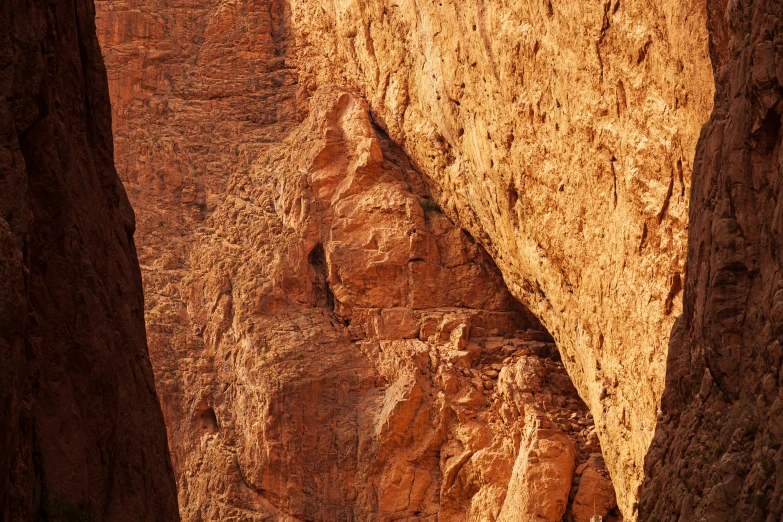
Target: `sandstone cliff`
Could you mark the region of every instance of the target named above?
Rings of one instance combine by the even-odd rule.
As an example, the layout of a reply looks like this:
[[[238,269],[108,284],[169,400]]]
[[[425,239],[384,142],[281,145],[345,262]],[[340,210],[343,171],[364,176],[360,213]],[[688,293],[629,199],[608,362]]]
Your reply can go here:
[[[497,270],[481,248],[443,215],[403,153],[373,130],[361,99],[329,89],[309,104],[315,85],[297,83],[297,73],[287,65],[292,54],[285,3],[186,5],[140,2],[99,2],[98,23],[111,82],[118,165],[139,214],[140,255],[145,278],[150,344],[180,488],[181,511],[185,520],[305,517],[323,520],[444,516],[456,520],[507,519],[540,509],[547,520],[586,520],[592,498],[606,515],[617,505],[591,421],[565,373],[549,334],[506,290]],[[298,128],[298,118],[312,105],[309,118]]]
[[[11,0],[0,3],[0,312],[0,519],[10,521],[177,521],[176,490],[145,340],[141,280],[133,242],[134,216],[114,168],[107,81],[95,33],[92,1],[24,2]]]
[[[544,379],[529,397],[524,371],[564,377],[552,349],[532,350],[528,331],[551,332],[569,376],[589,407],[625,518],[670,520],[775,519],[781,512],[775,483],[778,440],[776,277],[777,184],[779,145],[779,4],[773,1],[597,2],[425,3],[405,0],[219,1],[112,0],[100,2],[98,24],[111,81],[118,165],[140,215],[139,232],[151,350],[180,486],[180,507],[186,519],[320,519],[449,516],[492,520],[524,515],[533,495],[566,502],[543,517],[578,512],[581,481],[564,497],[569,468],[597,449],[590,430],[565,427],[563,420],[590,421],[568,385]],[[590,477],[583,492],[607,490],[599,458],[573,476]],[[487,334],[483,325],[495,314],[521,314],[511,327]],[[486,255],[460,228],[484,246],[510,289],[528,308],[516,308]],[[712,109],[713,94],[717,103],[693,162],[699,131]],[[363,116],[362,94],[377,130]],[[467,360],[451,360],[451,351],[468,353]]]

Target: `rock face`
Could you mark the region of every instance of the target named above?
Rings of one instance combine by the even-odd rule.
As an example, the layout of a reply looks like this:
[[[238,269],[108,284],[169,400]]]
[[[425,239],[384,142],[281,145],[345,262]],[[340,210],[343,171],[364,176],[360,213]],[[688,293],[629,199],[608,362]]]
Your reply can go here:
[[[780,450],[783,433],[783,395],[780,384],[783,285],[780,275],[781,198],[779,193],[783,170],[780,126],[783,112],[783,6],[779,1],[735,1],[711,3],[710,31],[713,36],[712,56],[717,86],[715,111],[704,129],[696,155],[690,215],[688,266],[683,314],[674,327],[670,345],[664,411],[646,466],[648,478],[642,499],[642,513],[651,520],[779,520],[783,514],[783,454]]]
[[[594,502],[607,516],[618,501],[626,517],[656,520],[774,520],[782,510],[775,481],[780,442],[777,369],[783,356],[778,339],[777,182],[780,172],[780,5],[772,0],[647,1],[466,3],[365,0],[220,1],[111,0],[98,3],[98,26],[110,75],[118,165],[140,215],[139,230],[152,358],[166,417],[184,518],[191,520],[405,519],[500,520],[529,517],[586,519]],[[566,380],[546,330],[552,335],[573,383],[596,421],[593,431],[588,417]],[[599,457],[599,436],[614,488]],[[715,97],[715,111],[695,148]]]
[[[326,88],[314,94],[309,117],[286,140],[263,151],[259,162],[248,172],[232,176],[220,204],[197,233],[188,273],[181,284],[181,298],[196,341],[177,353],[179,420],[168,427],[181,455],[181,509],[185,520],[261,520],[271,517],[302,520],[515,520],[529,515],[556,522],[567,513],[575,466],[599,450],[588,413],[566,375],[550,336],[506,291],[499,273],[482,249],[424,197],[425,185],[399,149],[375,132],[361,98]]]
[[[241,162],[213,174],[204,187],[224,185],[220,194],[203,199],[208,215],[202,224],[198,200],[177,199],[181,187],[130,174],[131,196],[146,197],[187,224],[182,240],[147,229],[140,239],[151,261],[146,267],[150,340],[180,488],[180,509],[184,520],[395,520],[399,519],[514,520],[521,516],[540,516],[542,520],[586,520],[573,503],[584,491],[608,481],[592,420],[565,372],[551,338],[536,319],[509,294],[498,271],[483,249],[442,213],[404,153],[372,126],[362,98],[327,86],[313,95],[307,119],[298,126],[293,110],[279,123],[290,131],[288,138],[258,148],[254,166],[241,168]],[[135,125],[138,132],[147,132],[142,119],[118,120],[114,127]],[[104,10],[98,23],[132,15]],[[174,135],[171,163],[178,163],[181,139]],[[108,40],[104,43],[110,70],[116,53]],[[613,495],[598,508],[616,514]],[[258,130],[274,138],[263,121]],[[581,474],[589,462],[595,476]]]
[[[603,1],[590,3],[569,1],[431,2],[373,0],[319,1],[291,1],[292,31],[298,41],[303,83],[341,82],[360,90],[368,99],[374,117],[426,176],[444,212],[478,239],[499,266],[512,292],[538,317],[555,338],[567,370],[593,414],[624,513],[631,517],[643,478],[643,465],[656,425],[663,390],[669,330],[681,310],[692,160],[701,125],[708,119],[713,93],[704,2]]]
[[[107,82],[95,33],[91,1],[22,2],[13,0],[0,4],[0,320],[0,519],[6,521],[178,521],[175,484],[145,339],[141,280],[133,242],[134,216],[114,167]]]

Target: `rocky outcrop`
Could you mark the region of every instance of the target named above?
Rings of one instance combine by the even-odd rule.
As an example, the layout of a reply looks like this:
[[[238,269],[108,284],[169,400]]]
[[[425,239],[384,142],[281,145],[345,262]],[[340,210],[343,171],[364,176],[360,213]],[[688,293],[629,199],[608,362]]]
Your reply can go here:
[[[376,120],[405,150],[432,185],[434,197],[452,219],[478,239],[497,263],[514,295],[521,299],[553,334],[571,378],[593,414],[625,515],[632,516],[643,477],[643,465],[657,422],[664,382],[668,334],[681,309],[692,160],[700,128],[708,117],[713,93],[704,2],[601,1],[596,3],[552,1],[488,3],[349,0],[342,2],[293,0],[291,28],[301,47],[298,63],[307,82],[337,81],[355,87],[367,97]]]
[[[547,520],[586,520],[578,500],[590,489],[611,487],[591,419],[568,378],[548,333],[507,291],[493,263],[473,239],[454,226],[428,195],[427,187],[403,153],[371,125],[363,100],[338,89],[326,89],[311,102],[289,66],[285,4],[219,5],[195,24],[188,8],[140,2],[100,2],[97,21],[111,81],[118,165],[139,215],[139,239],[152,358],[169,434],[184,520],[278,520],[414,519],[491,520],[540,515]],[[614,494],[597,505],[606,515],[616,509]],[[298,128],[298,114],[311,114]],[[237,41],[246,51],[236,54]]]
[[[5,521],[177,521],[176,490],[145,340],[141,280],[133,242],[134,215],[113,165],[109,100],[106,78],[95,33],[92,1],[4,2],[0,5],[0,318],[0,518]]]
[[[642,499],[642,513],[650,520],[779,520],[783,514],[781,428],[783,397],[780,386],[781,348],[781,211],[780,182],[783,168],[780,127],[783,110],[783,5],[776,0],[711,2],[710,32],[713,36],[712,56],[717,86],[715,111],[704,129],[696,155],[690,215],[690,232],[684,310],[673,331],[670,344],[664,410],[646,465],[648,478]]]
[[[139,53],[138,39],[146,39],[135,84],[112,83],[117,141],[127,134],[165,145],[131,163],[117,150],[134,203],[140,210],[140,237],[151,347],[180,487],[180,506],[184,520],[392,519],[446,517],[456,520],[502,519],[540,512],[551,520],[585,518],[571,508],[580,493],[609,482],[591,420],[566,375],[551,339],[535,318],[509,295],[495,266],[479,246],[442,213],[404,154],[387,139],[378,137],[360,98],[329,88],[314,98],[309,118],[297,129],[294,88],[273,83],[286,51],[253,54],[262,63],[243,63],[214,106],[210,100],[217,86],[196,91],[191,77],[226,74],[220,67],[188,73],[193,49],[174,48],[162,62],[150,60],[157,48],[171,48],[174,33],[143,28],[155,18],[141,15],[146,5],[101,4],[98,21],[111,78],[127,78],[131,53]],[[275,120],[244,118],[259,108],[256,99],[268,102],[288,96],[292,108]],[[246,89],[242,73],[261,66],[272,72],[263,82],[267,90]],[[215,122],[232,138],[197,140],[191,130]],[[240,133],[242,124],[257,161],[249,168],[246,153],[232,154]],[[233,31],[275,4],[257,6],[222,27]],[[608,514],[617,505],[612,495],[597,507]],[[173,107],[165,122],[151,107]],[[166,177],[173,167],[185,173],[172,184]],[[214,169],[199,176],[195,168],[206,160]],[[161,16],[175,21],[183,12],[172,9]],[[219,9],[203,23],[208,27],[224,12]],[[272,39],[286,31],[267,24]],[[596,474],[583,480],[584,461]],[[212,48],[216,44],[207,37],[200,47]]]
[[[566,374],[550,335],[506,290],[499,272],[484,251],[440,211],[404,154],[374,129],[360,97],[325,87],[312,96],[310,116],[282,143],[268,146],[250,171],[232,176],[221,202],[194,234],[194,247],[178,290],[160,298],[157,307],[179,307],[189,321],[179,348],[167,362],[177,370],[163,374],[180,415],[169,422],[170,438],[179,453],[181,511],[185,520],[291,520],[517,520],[521,518],[587,520],[573,501],[609,483],[591,418]],[[617,506],[613,494],[596,507],[606,515]]]
[[[118,163],[140,216],[141,258],[145,276],[150,342],[169,427],[181,418],[178,353],[199,340],[190,339],[191,321],[178,301],[183,278],[200,266],[188,257],[201,219],[216,209],[232,175],[245,176],[254,157],[266,158],[263,143],[281,141],[307,106],[305,98],[323,83],[347,83],[366,93],[375,118],[412,157],[447,215],[469,230],[488,248],[515,293],[541,318],[557,340],[573,379],[591,408],[608,449],[607,457],[626,514],[633,514],[644,459],[655,425],[662,391],[667,333],[679,310],[690,165],[698,128],[709,110],[712,87],[706,51],[705,14],[700,6],[665,6],[649,12],[646,5],[612,3],[572,13],[568,5],[510,6],[502,9],[396,6],[373,2],[321,6],[318,2],[263,2],[178,5],[140,0],[99,2],[99,28],[112,81]],[[175,466],[181,473],[188,453],[172,438]]]
[[[509,293],[489,256],[442,213],[405,155],[371,125],[364,102],[355,95],[327,87],[308,103],[316,85],[300,82],[289,64],[292,54],[286,4],[267,2],[184,7],[140,2],[99,2],[97,22],[111,81],[118,165],[139,215],[140,255],[145,282],[151,353],[168,428],[184,520],[414,519],[509,520],[538,514],[548,520],[586,520],[584,497],[612,489],[591,419],[568,378],[549,334]],[[614,494],[598,497],[597,510],[616,517]]]
[[[570,392],[547,379],[530,397],[517,376],[527,368],[562,376],[551,350],[535,351],[526,333],[539,318],[556,342],[569,375],[593,414],[620,505],[627,518],[671,520],[779,517],[775,478],[778,451],[776,222],[779,139],[779,7],[772,1],[598,2],[421,3],[401,0],[189,2],[99,1],[99,29],[112,81],[118,163],[139,216],[151,348],[179,478],[181,507],[186,518],[310,518],[458,516],[479,517],[533,516],[543,497],[542,517],[586,517],[596,497],[610,510],[614,495],[588,433],[564,429],[561,417],[587,419]],[[509,327],[503,341],[485,331],[488,313],[526,316],[525,327]],[[487,250],[512,292],[536,317],[515,306],[480,248],[458,229],[464,228]],[[711,111],[715,93],[716,107],[692,163],[700,128]],[[363,117],[362,94],[379,132]],[[478,280],[457,268],[484,267]],[[324,102],[344,91],[350,102]],[[451,360],[451,352],[468,352],[467,360]],[[459,395],[472,388],[480,402]],[[299,127],[319,86],[312,112]]]

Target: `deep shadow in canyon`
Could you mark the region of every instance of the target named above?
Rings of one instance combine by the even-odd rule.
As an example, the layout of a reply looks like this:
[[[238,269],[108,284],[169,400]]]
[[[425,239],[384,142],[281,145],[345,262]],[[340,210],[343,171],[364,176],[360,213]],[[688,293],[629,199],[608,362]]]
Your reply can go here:
[[[783,512],[783,403],[779,371],[783,357],[783,284],[780,278],[781,115],[783,111],[783,5],[774,0],[667,3],[606,2],[597,7],[567,2],[501,6],[387,5],[382,0],[351,1],[339,8],[324,2],[111,0],[95,2],[112,99],[113,149],[108,94],[89,1],[5,2],[0,9],[2,155],[0,159],[0,503],[3,520],[178,520],[195,520],[492,520],[586,518],[596,496],[608,512],[616,503],[609,472],[627,520],[778,520]],[[703,83],[706,24],[714,73],[715,105],[696,146],[691,184],[689,155],[712,84]],[[133,214],[113,162],[138,214],[135,258]],[[662,333],[674,323],[666,352]]]
[[[4,1],[0,6],[0,315],[0,520],[11,522],[40,520],[59,521],[178,521],[176,488],[146,343],[141,278],[133,240],[134,215],[114,167],[109,98],[106,75],[96,36],[92,1]]]
[[[685,286],[683,313],[673,327],[668,356],[666,387],[662,399],[662,414],[646,463],[646,479],[641,502],[641,520],[760,520],[778,520],[783,512],[783,465],[781,449],[783,401],[780,370],[783,357],[781,319],[781,208],[780,185],[783,175],[780,128],[783,105],[783,4],[777,1],[715,2],[708,12],[716,86],[715,110],[702,132],[696,155],[689,218],[688,268]]]

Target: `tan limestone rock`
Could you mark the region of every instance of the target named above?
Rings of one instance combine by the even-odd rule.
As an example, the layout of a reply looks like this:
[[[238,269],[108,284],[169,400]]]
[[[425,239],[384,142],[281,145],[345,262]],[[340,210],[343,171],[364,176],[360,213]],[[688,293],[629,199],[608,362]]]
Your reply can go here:
[[[501,2],[350,0],[341,2],[292,0],[290,25],[297,44],[297,62],[307,83],[344,83],[366,95],[377,122],[402,146],[429,181],[433,195],[448,216],[471,233],[485,247],[502,272],[513,294],[524,302],[554,336],[575,385],[593,413],[624,512],[630,517],[643,479],[643,463],[655,430],[664,384],[667,342],[672,324],[681,310],[690,187],[696,141],[712,106],[713,91],[704,0],[652,2],[644,0]]]

